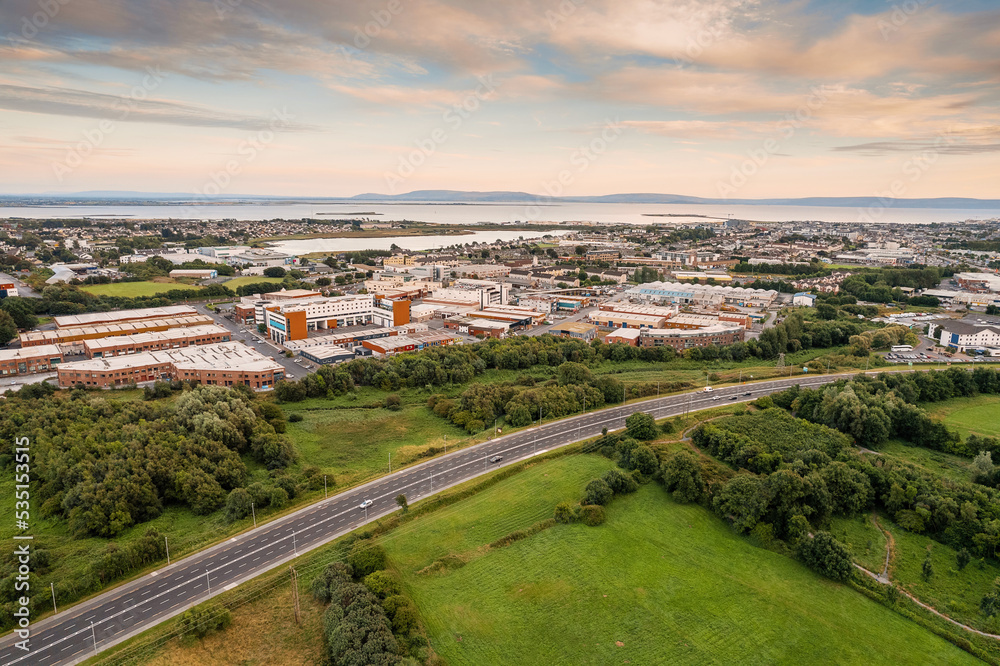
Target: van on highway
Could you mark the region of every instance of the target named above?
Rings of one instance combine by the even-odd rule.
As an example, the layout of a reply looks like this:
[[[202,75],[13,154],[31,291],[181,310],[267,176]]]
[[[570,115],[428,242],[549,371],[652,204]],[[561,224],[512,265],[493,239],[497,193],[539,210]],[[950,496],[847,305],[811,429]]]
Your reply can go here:
[[[703,389],[703,392],[711,392],[715,389],[711,388],[713,387],[707,386]]]

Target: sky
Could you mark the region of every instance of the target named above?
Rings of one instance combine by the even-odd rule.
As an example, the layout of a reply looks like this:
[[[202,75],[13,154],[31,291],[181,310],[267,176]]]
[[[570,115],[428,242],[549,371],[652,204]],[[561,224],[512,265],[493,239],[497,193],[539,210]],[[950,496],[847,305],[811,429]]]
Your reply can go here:
[[[715,0],[7,0],[0,4],[0,193],[25,193],[124,190],[220,195],[348,196],[370,192],[397,194],[419,189],[512,190],[552,196],[652,192],[719,198],[859,196],[1000,198],[1000,1],[862,0],[819,1]]]

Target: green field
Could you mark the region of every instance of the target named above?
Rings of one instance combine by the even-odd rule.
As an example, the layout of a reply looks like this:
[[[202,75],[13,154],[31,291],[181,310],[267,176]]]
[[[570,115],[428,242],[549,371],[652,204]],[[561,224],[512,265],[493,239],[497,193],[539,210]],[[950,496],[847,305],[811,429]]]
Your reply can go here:
[[[549,516],[557,501],[578,498],[584,482],[610,464],[599,457],[575,456],[540,465],[447,510],[414,523],[404,539],[386,539],[386,547],[407,588],[420,607],[434,649],[450,664],[769,663],[975,663],[975,659],[938,637],[842,585],[821,578],[790,559],[750,545],[704,508],[676,504],[654,483],[610,506],[605,526],[558,525],[500,550],[483,548],[493,539]],[[448,553],[457,555],[468,564],[442,573],[417,573]]]
[[[262,276],[243,276],[227,280],[223,285],[234,290],[238,287],[248,284],[262,283],[279,284],[283,282],[284,278],[274,278]]]
[[[297,412],[303,416],[303,421],[288,424],[288,435],[296,446],[303,464],[316,466],[337,479],[338,486],[387,473],[390,453],[394,469],[416,460],[420,451],[429,446],[443,447],[445,435],[453,445],[467,438],[466,433],[445,419],[435,416],[424,404],[411,404],[396,412],[380,408],[330,409],[297,409],[295,404],[284,405],[289,413]]]
[[[924,602],[953,618],[978,629],[1000,634],[1000,617],[988,622],[979,611],[978,604],[1000,575],[1000,568],[994,562],[974,560],[959,572],[956,562],[956,551],[952,548],[923,536],[901,529],[882,514],[879,523],[893,534],[895,551],[890,567],[890,579]],[[832,521],[832,533],[851,548],[859,564],[879,573],[884,565],[886,540],[866,515],[853,518],[837,518]],[[930,551],[934,574],[929,581],[922,577],[922,563]]]
[[[161,282],[143,281],[141,282],[124,282],[95,285],[83,285],[80,290],[99,296],[136,297],[154,296],[172,290],[200,290],[202,286],[175,282]]]
[[[945,477],[955,481],[968,482],[972,481],[971,463],[969,459],[935,450],[922,447],[900,440],[891,440],[879,449],[879,453],[886,457],[898,459],[921,467],[932,475]]]
[[[941,402],[922,405],[927,412],[934,418],[943,420],[946,425],[956,430],[964,437],[973,434],[984,436],[1000,437],[1000,396],[990,395],[982,395],[972,398],[957,398]]]

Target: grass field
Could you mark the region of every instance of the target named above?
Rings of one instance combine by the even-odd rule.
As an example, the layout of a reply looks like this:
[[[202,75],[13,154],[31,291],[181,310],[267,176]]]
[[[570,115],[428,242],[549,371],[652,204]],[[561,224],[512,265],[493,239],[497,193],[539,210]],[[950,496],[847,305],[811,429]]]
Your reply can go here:
[[[81,290],[96,295],[127,297],[135,297],[152,296],[176,289],[193,290],[200,290],[202,286],[175,282],[161,282],[143,281],[141,282],[123,282],[107,284],[81,286]]]
[[[923,468],[929,473],[936,476],[942,476],[957,481],[967,482],[971,481],[971,461],[966,458],[918,446],[899,440],[890,440],[878,450],[884,456],[899,459],[916,465]]]
[[[336,477],[337,483],[341,485],[388,472],[389,457],[391,453],[394,468],[416,460],[419,451],[429,446],[443,446],[445,436],[454,444],[467,437],[466,433],[446,420],[436,416],[422,403],[405,405],[401,411],[395,412],[384,409],[342,409],[298,410],[295,405],[286,405],[289,413],[296,412],[304,416],[302,421],[288,424],[288,434],[298,449],[303,464],[319,466],[323,472]]]
[[[434,648],[449,664],[768,663],[975,663],[974,659],[950,644],[844,586],[822,579],[790,559],[749,545],[703,507],[676,505],[658,485],[646,485],[637,494],[614,501],[605,526],[558,525],[498,551],[482,548],[494,538],[549,516],[555,502],[579,497],[581,483],[608,464],[599,457],[594,470],[588,470],[589,458],[577,456],[541,465],[454,507],[454,512],[434,514],[414,525],[406,540],[388,540],[386,546],[409,591],[420,607]],[[417,573],[437,558],[448,554],[462,555],[469,563],[445,573]]]
[[[927,412],[934,418],[943,420],[946,425],[956,430],[964,437],[973,434],[984,436],[1000,437],[1000,396],[990,395],[982,395],[972,398],[958,398],[936,403],[922,405]]]
[[[1000,577],[1000,567],[991,562],[974,560],[959,572],[956,562],[956,552],[953,548],[900,528],[882,514],[879,523],[892,533],[895,543],[895,556],[890,567],[890,578],[922,601],[955,619],[981,630],[1000,634],[1000,618],[989,622],[979,613],[978,605],[981,599],[992,587],[994,580]],[[848,519],[844,518],[833,519],[832,531],[836,537],[850,546],[858,562],[873,571],[882,571],[885,554],[885,540],[867,515]],[[930,551],[934,574],[928,582],[922,575],[922,563]]]
[[[243,276],[230,279],[223,283],[226,287],[234,290],[238,287],[248,284],[261,283],[279,284],[283,282],[283,278],[274,278],[262,276]]]

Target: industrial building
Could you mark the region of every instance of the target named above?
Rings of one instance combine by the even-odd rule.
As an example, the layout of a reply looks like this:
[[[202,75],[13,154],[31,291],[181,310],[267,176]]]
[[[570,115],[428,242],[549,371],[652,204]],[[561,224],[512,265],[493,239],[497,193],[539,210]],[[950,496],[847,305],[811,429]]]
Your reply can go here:
[[[777,291],[727,286],[683,284],[674,282],[652,282],[633,287],[626,292],[629,296],[650,302],[660,301],[681,304],[714,305],[726,304],[747,307],[769,307],[776,299],[778,295]]]
[[[708,327],[696,329],[644,329],[638,343],[644,347],[671,346],[678,350],[715,345],[727,345],[744,340],[745,329],[739,325],[727,323],[721,323]]]
[[[596,326],[582,322],[566,322],[550,328],[552,334],[561,337],[577,339],[589,342],[595,339],[598,334],[598,328]]]
[[[179,328],[103,338],[83,341],[83,350],[87,358],[102,358],[147,352],[227,342],[231,341],[231,332],[223,327],[214,324],[208,325]]]
[[[138,320],[87,326],[86,325],[47,331],[30,331],[20,334],[19,338],[22,347],[27,347],[51,344],[60,344],[81,343],[86,340],[100,339],[115,336],[133,335],[153,331],[165,331],[170,329],[214,324],[214,320],[206,315],[194,314],[185,316]]]
[[[87,327],[159,319],[165,319],[197,315],[195,308],[184,305],[170,306],[125,310],[57,316],[53,320],[57,329]]]
[[[54,369],[62,362],[63,356],[62,352],[58,346],[50,344],[26,348],[0,349],[0,376],[6,377],[47,372]]]
[[[176,278],[212,279],[218,277],[218,272],[214,269],[173,269],[168,274],[170,278]]]
[[[413,351],[417,351],[432,347],[452,345],[456,340],[454,336],[446,333],[432,332],[414,333],[383,338],[366,340],[362,342],[362,346],[372,351],[374,356],[382,358]]]
[[[270,389],[284,377],[284,368],[272,359],[243,344],[231,342],[216,345],[198,346],[166,351],[149,352],[106,358],[98,358],[60,364],[57,369],[60,387],[82,386],[105,388],[159,380],[182,380],[211,385],[230,386],[241,383],[255,390]]]

